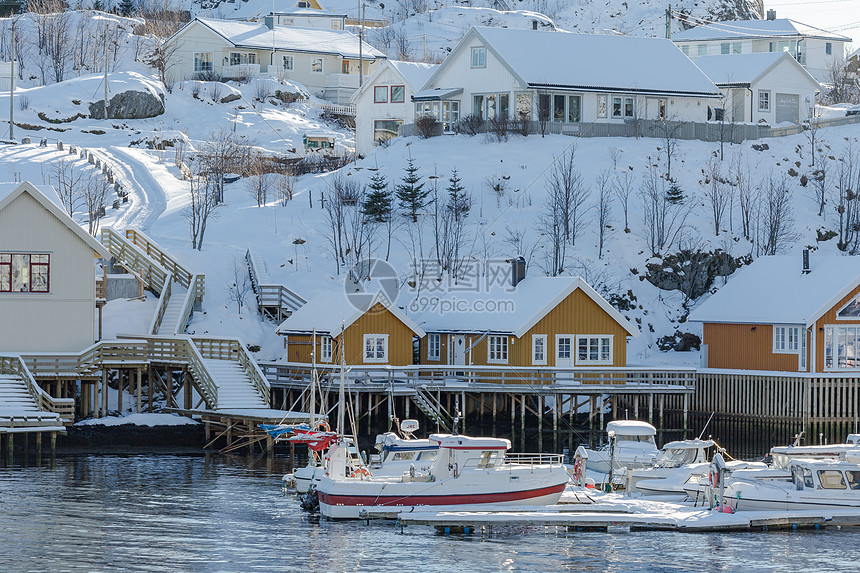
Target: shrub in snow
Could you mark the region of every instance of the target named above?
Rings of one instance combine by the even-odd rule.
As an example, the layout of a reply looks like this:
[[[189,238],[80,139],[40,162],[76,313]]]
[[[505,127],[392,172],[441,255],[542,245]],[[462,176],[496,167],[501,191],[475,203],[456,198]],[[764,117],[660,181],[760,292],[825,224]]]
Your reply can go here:
[[[470,135],[475,135],[480,131],[485,121],[478,115],[469,115],[462,118],[455,124],[454,129],[455,133]]]
[[[430,115],[424,115],[419,117],[415,121],[415,125],[418,132],[421,137],[426,139],[434,136],[441,135],[441,126],[440,122]]]

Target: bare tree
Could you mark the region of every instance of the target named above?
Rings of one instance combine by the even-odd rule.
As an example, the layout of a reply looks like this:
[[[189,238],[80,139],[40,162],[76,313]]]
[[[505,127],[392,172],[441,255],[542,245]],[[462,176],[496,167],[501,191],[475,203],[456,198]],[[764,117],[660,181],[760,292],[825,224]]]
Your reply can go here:
[[[596,205],[598,230],[598,258],[602,259],[605,237],[606,228],[610,224],[611,208],[611,193],[610,174],[609,170],[604,170],[599,173],[595,181],[595,185],[597,192],[597,201]]]
[[[183,210],[183,215],[188,225],[193,249],[202,250],[205,232],[210,219],[214,219],[217,215],[216,210],[220,204],[218,200],[218,187],[211,181],[211,174],[204,172],[198,172],[190,179],[189,194],[189,203]]]
[[[576,238],[580,232],[582,223],[588,210],[585,202],[588,196],[588,190],[583,186],[580,172],[576,169],[575,158],[575,147],[571,146],[569,150],[554,160],[553,165],[547,176],[546,185],[550,195],[554,197],[553,201],[558,203],[563,229],[564,239],[574,246]]]
[[[831,103],[849,102],[851,95],[851,89],[852,83],[851,72],[848,59],[841,57],[833,57],[826,65],[825,80],[823,83],[830,86],[830,90],[827,96]]]
[[[834,186],[838,198],[836,209],[839,216],[839,241],[837,245],[840,250],[847,251],[851,254],[855,254],[857,250],[858,240],[860,236],[860,205],[858,205],[858,195],[860,188],[860,150],[857,145],[857,139],[848,139],[839,158],[835,175],[836,180]]]
[[[676,120],[674,116],[661,118],[658,124],[658,132],[663,142],[667,170],[665,176],[668,181],[672,179],[671,171],[673,159],[676,158],[678,142],[677,137],[683,123]]]
[[[616,170],[613,174],[613,189],[621,204],[624,218],[624,233],[630,233],[628,216],[629,212],[629,199],[634,188],[634,173],[632,165],[620,170]]]
[[[672,246],[685,225],[689,209],[681,202],[672,201],[667,193],[666,180],[658,174],[655,166],[651,165],[640,189],[640,193],[643,203],[643,221],[645,230],[648,234],[647,239],[653,255],[655,255]]]
[[[210,133],[206,142],[198,154],[198,159],[200,163],[201,172],[205,173],[213,188],[216,198],[219,203],[224,201],[224,175],[233,172],[243,172],[246,168],[250,154],[250,147],[241,143],[237,135],[227,128],[223,128],[215,132]]]
[[[828,179],[828,172],[830,168],[830,160],[828,156],[830,152],[830,148],[826,145],[822,145],[817,151],[818,158],[818,167],[811,172],[812,180],[812,188],[814,192],[814,197],[819,208],[818,216],[823,216],[825,213],[825,207],[829,193],[830,182]]]
[[[544,271],[551,276],[558,276],[563,272],[565,267],[567,242],[565,232],[565,214],[568,210],[561,189],[555,186],[549,185],[543,212],[538,216],[538,227],[547,244],[548,248],[544,257]]]
[[[274,179],[274,186],[279,200],[284,207],[293,199],[296,183],[296,176],[293,174],[291,169],[287,167],[283,169],[281,173],[277,174]]]
[[[251,291],[251,287],[248,269],[244,264],[240,264],[234,256],[233,261],[233,282],[228,284],[227,293],[228,301],[236,303],[237,307],[237,313],[241,315],[243,307],[248,296]]]
[[[732,161],[731,168],[731,178],[737,189],[743,237],[748,240],[753,240],[753,230],[754,216],[757,210],[758,194],[758,188],[753,182],[749,166],[741,151],[737,152]]]
[[[268,190],[271,184],[271,180],[272,176],[268,169],[267,161],[260,154],[256,154],[249,160],[248,171],[247,186],[249,191],[256,201],[258,207],[265,205],[268,201]]]
[[[784,177],[777,179],[771,174],[763,184],[763,194],[757,221],[758,231],[757,247],[761,255],[775,255],[781,252],[796,236],[794,230],[794,220],[791,207],[791,199],[787,181]]]
[[[401,26],[396,31],[393,38],[394,44],[397,54],[397,59],[400,60],[408,61],[412,59],[412,48],[405,27]]]
[[[81,192],[81,198],[87,210],[88,218],[88,230],[91,235],[96,236],[99,230],[100,220],[105,214],[106,202],[110,186],[107,181],[100,172],[94,169],[89,169],[82,179],[80,188]]]
[[[341,266],[349,267],[366,258],[373,232],[373,226],[365,224],[365,218],[360,207],[363,203],[365,191],[363,186],[354,179],[347,179],[343,174],[335,174],[323,194],[323,204],[328,228],[327,239],[331,252],[335,259],[337,272],[339,275]]]
[[[56,184],[57,191],[64,209],[69,216],[72,217],[79,207],[82,199],[81,194],[81,182],[83,178],[83,172],[75,167],[73,162],[68,161],[64,159],[59,159],[53,166],[53,173]]]
[[[719,236],[725,212],[731,200],[733,191],[731,186],[728,180],[724,178],[722,170],[722,162],[715,157],[711,157],[706,166],[702,171],[703,177],[703,181],[700,182],[704,189],[706,198],[710,205],[715,235]]]

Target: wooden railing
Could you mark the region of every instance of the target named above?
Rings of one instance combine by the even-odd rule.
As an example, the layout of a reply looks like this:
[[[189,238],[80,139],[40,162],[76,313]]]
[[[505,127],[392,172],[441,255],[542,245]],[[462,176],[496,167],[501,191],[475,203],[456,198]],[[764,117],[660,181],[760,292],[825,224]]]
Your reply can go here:
[[[120,234],[108,226],[101,229],[101,242],[123,266],[136,273],[146,286],[152,290],[161,289],[168,272],[157,262],[151,258]]]
[[[207,337],[191,337],[203,357],[207,359],[229,360],[238,362],[244,372],[264,399],[267,405],[270,405],[270,384],[264,373],[250,354],[246,346],[239,339]]]
[[[173,327],[173,334],[183,334],[194,308],[195,301],[197,300],[197,292],[195,288],[189,288],[186,292],[182,308],[176,323]],[[203,276],[201,275],[194,275],[191,282],[192,287],[194,287],[196,283],[196,279]]]
[[[279,321],[284,319],[304,305],[307,301],[284,285],[267,283],[264,279],[268,278],[258,268],[250,249],[247,249],[245,257],[253,289],[256,295],[259,311],[264,315],[269,315]],[[273,314],[270,309],[276,309]]]
[[[171,296],[172,286],[173,275],[169,271],[163,285],[152,321],[149,328],[149,334],[157,335],[160,328]]]
[[[547,367],[463,366],[432,366],[428,365],[398,366],[350,365],[345,374],[348,383],[374,384],[386,384],[395,383],[416,386],[442,386],[451,381],[471,385],[549,386],[564,389],[581,387],[593,390],[619,391],[624,388],[636,387],[656,391],[687,392],[692,390],[696,381],[696,368],[602,367],[551,368]],[[305,363],[261,363],[260,367],[271,384],[305,383],[310,379],[312,366]],[[340,373],[339,365],[321,365],[316,367],[320,376],[338,377]]]
[[[36,382],[26,363],[20,356],[14,355],[10,356],[0,356],[0,374],[13,375],[23,380],[30,395],[34,400],[40,411],[57,413],[64,420],[73,421],[75,402],[74,398],[55,398],[43,390]]]
[[[125,229],[125,238],[140,249],[165,269],[173,273],[174,279],[181,285],[186,288],[190,288],[192,273],[169,254],[161,249],[156,243],[141,231],[134,229]]]

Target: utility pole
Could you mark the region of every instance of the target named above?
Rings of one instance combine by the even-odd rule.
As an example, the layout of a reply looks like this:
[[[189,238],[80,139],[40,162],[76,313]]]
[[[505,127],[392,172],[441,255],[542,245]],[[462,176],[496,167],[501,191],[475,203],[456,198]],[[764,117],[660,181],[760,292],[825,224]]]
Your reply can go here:
[[[105,29],[105,33],[104,44],[105,42],[104,61],[104,116],[105,120],[109,119],[108,114],[108,91],[109,93],[108,84],[108,25],[106,22]]]
[[[11,23],[11,53],[10,76],[10,109],[9,132],[9,139],[10,141],[14,140],[13,134],[14,118],[13,120],[14,108],[14,98],[15,76],[15,65],[16,61],[15,44],[15,19],[13,19]]]
[[[359,89],[361,89],[363,82],[363,45],[364,23],[364,9],[363,0],[359,0],[359,6],[358,6],[360,22],[359,41]]]
[[[666,38],[671,40],[671,34],[672,12],[672,6],[670,3],[666,12]]]

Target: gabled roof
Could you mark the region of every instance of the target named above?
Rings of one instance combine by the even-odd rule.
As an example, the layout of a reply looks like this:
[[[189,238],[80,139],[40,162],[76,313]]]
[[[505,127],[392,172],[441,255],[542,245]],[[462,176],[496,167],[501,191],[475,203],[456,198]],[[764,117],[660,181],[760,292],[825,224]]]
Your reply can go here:
[[[788,62],[796,71],[802,77],[816,89],[820,89],[820,85],[815,79],[796,59],[786,52],[774,52],[772,53],[737,54],[703,56],[696,59],[695,63],[716,85],[721,86],[729,85],[734,86],[748,86],[755,83],[784,61]]]
[[[315,329],[318,334],[327,334],[335,338],[366,313],[351,304],[342,289],[332,289],[316,296],[292,314],[278,326],[276,333],[281,334],[311,334]],[[399,320],[419,337],[423,337],[426,332],[407,316],[394,304],[385,304],[386,308]]]
[[[802,275],[802,260],[800,256],[772,256],[759,258],[750,265],[731,276],[728,282],[690,314],[689,321],[714,323],[767,324],[801,324],[809,326],[834,306],[860,284],[860,256],[821,256],[812,254],[810,258],[810,273]]]
[[[633,337],[639,337],[639,331],[598,293],[580,277],[526,277],[514,288],[499,286],[487,292],[457,292],[451,295],[456,301],[458,307],[470,309],[462,312],[439,312],[439,305],[414,315],[415,320],[426,332],[471,333],[481,333],[485,332],[514,335],[521,338],[539,321],[575,291],[579,289],[592,300]],[[492,307],[486,304],[489,300],[493,301]],[[478,311],[474,308],[483,308],[487,310]]]
[[[790,38],[795,37],[802,37],[847,42],[851,42],[851,38],[814,27],[789,19],[776,19],[772,20],[744,20],[708,23],[704,24],[673,34],[673,41],[700,41],[780,37]]]
[[[523,87],[561,89],[581,91],[710,97],[720,97],[719,89],[668,39],[569,33],[558,31],[541,31],[494,28],[473,28],[464,37],[427,83],[426,87],[432,87],[456,57],[470,57],[464,53],[478,38],[502,62]]]
[[[110,258],[111,255],[107,248],[79,226],[60,206],[58,197],[52,186],[36,186],[27,181],[20,183],[0,183],[0,212],[22,194],[27,194],[39,203],[77,236],[102,258]]]
[[[276,25],[273,30],[261,23],[218,19],[195,18],[179,31],[168,41],[172,41],[196,23],[205,26],[235,47],[239,48],[269,50],[274,46],[277,51],[328,54],[338,55],[344,58],[359,59],[359,38],[349,31],[303,28],[281,25]],[[384,54],[367,43],[362,41],[362,58],[368,60],[387,58]]]
[[[355,92],[350,99],[355,102],[359,95],[369,89],[384,72],[385,70],[390,69],[400,75],[413,92],[418,91],[427,81],[440,64],[430,64],[415,62],[409,62],[397,60],[387,60],[384,64],[379,67],[376,72],[364,81],[360,89]]]

